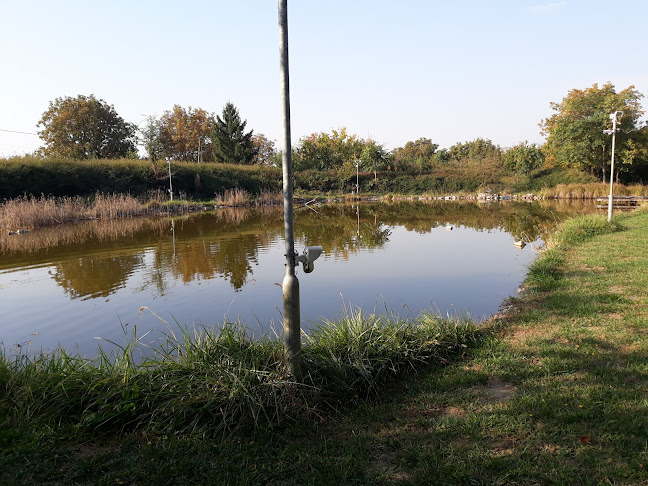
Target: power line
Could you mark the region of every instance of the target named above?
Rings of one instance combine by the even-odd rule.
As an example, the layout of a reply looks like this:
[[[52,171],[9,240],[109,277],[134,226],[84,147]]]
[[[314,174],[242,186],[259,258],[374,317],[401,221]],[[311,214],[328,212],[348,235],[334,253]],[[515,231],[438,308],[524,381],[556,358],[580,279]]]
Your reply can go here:
[[[0,131],[5,132],[21,134],[35,135],[39,135],[37,133],[20,131],[11,130],[5,129],[1,129],[0,127]]]

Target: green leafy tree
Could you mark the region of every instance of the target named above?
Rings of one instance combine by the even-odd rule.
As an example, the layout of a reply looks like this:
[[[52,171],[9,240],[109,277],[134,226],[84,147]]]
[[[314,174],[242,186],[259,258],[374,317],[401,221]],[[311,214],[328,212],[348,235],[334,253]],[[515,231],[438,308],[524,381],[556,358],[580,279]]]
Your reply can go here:
[[[213,159],[212,145],[210,137],[214,123],[213,115],[200,108],[195,108],[190,107],[187,109],[175,104],[172,110],[164,112],[159,121],[159,138],[164,156],[174,160],[195,161],[200,162]]]
[[[229,102],[223,107],[222,116],[217,116],[212,133],[212,140],[214,147],[214,157],[217,162],[236,164],[251,164],[255,162],[255,158],[257,154],[257,148],[252,139],[253,135],[253,131],[245,132],[247,121],[242,121],[237,108]]]
[[[307,137],[300,139],[295,150],[295,155],[293,159],[295,170],[327,170],[340,168],[346,162],[354,162],[360,158],[361,154],[367,143],[357,135],[351,134],[350,135],[344,127],[338,130],[332,130],[331,134],[325,133],[314,133]]]
[[[435,155],[440,145],[432,142],[432,140],[423,137],[413,141],[408,141],[403,147],[399,147],[393,150],[394,163],[398,166],[403,167],[409,167],[416,172],[422,172],[430,169],[435,161]]]
[[[146,151],[147,151],[148,159],[153,162],[157,161],[164,156],[164,147],[162,143],[160,132],[160,122],[153,116],[148,116],[146,120],[146,124],[144,128],[139,130],[140,132],[140,139]]]
[[[611,128],[610,113],[622,110],[623,115],[618,125],[619,131],[616,136],[616,152],[622,162],[628,165],[640,160],[639,152],[633,152],[633,147],[641,144],[641,132],[638,122],[643,113],[639,100],[643,97],[632,85],[617,93],[614,86],[609,82],[599,87],[598,83],[584,90],[572,89],[560,103],[551,102],[551,107],[555,112],[552,116],[543,120],[540,124],[542,134],[548,136],[545,148],[548,164],[587,170],[604,179],[611,156],[611,137],[602,131]],[[619,164],[619,170],[629,169]]]
[[[136,130],[135,126],[124,121],[117,113],[112,105],[108,105],[105,101],[98,99],[93,95],[88,96],[80,95],[74,98],[70,97],[58,98],[49,103],[49,108],[43,114],[37,126],[44,128],[38,134],[45,144],[40,150],[44,156],[59,156],[77,159],[100,159],[125,157],[136,151]]]
[[[502,152],[500,147],[494,144],[489,139],[478,138],[477,139],[463,143],[460,142],[452,146],[448,150],[448,155],[450,159],[458,162],[462,162],[466,164],[474,163],[478,163],[488,158],[500,158]]]
[[[384,146],[372,140],[368,140],[361,153],[360,158],[362,165],[365,169],[371,169],[374,173],[374,179],[377,179],[377,171],[383,170],[392,162],[393,156],[385,150]]]
[[[502,156],[503,164],[506,169],[526,175],[528,175],[531,171],[544,165],[545,156],[541,149],[535,144],[530,144],[526,141],[506,150]]]
[[[409,141],[402,147],[394,149],[393,153],[397,162],[404,159],[408,159],[412,160],[417,159],[423,159],[428,160],[432,159],[439,147],[439,145],[435,143],[430,139],[422,137],[414,141]]]

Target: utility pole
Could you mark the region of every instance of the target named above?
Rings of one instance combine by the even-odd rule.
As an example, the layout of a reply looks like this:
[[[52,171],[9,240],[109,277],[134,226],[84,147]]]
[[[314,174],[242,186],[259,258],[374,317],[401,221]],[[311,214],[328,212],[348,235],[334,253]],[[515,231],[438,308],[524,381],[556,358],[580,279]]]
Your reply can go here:
[[[292,172],[290,118],[289,74],[287,0],[278,0],[278,6],[280,61],[280,74],[283,132],[283,152],[282,156],[285,242],[286,272],[283,282],[283,308],[284,348],[288,369],[295,381],[300,382],[302,378],[301,337],[300,318],[299,282],[295,274],[296,256],[294,246],[294,218]]]

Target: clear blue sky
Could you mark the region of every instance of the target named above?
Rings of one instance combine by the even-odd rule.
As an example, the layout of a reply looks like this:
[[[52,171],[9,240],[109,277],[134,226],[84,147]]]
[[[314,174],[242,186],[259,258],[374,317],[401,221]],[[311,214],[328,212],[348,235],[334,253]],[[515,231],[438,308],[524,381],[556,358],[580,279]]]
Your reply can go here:
[[[506,148],[521,141],[543,142],[537,123],[551,114],[550,101],[560,101],[570,89],[611,82],[620,90],[632,85],[648,96],[648,68],[645,31],[648,12],[647,0],[484,0],[475,1],[288,0],[293,144],[302,136],[346,126],[350,132],[379,141],[390,149],[424,136],[445,147],[482,136]],[[281,137],[277,2],[272,0],[152,1],[0,0],[0,129],[36,133],[36,125],[51,100],[57,97],[93,94],[111,104],[125,120],[138,124],[148,115],[158,115],[178,104],[220,113],[227,100],[235,104],[250,128],[278,142]],[[41,144],[37,136],[0,132],[0,156],[31,152]]]

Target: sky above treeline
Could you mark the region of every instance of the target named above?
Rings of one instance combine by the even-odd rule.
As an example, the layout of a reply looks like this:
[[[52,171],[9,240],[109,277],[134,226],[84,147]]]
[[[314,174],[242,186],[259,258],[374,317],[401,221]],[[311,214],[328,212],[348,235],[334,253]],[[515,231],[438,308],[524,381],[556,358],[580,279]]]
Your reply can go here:
[[[620,90],[632,85],[648,96],[645,27],[648,11],[647,0],[548,0],[459,0],[451,2],[436,0],[330,0],[324,1],[288,0],[292,135],[293,144],[306,135],[344,127],[363,138],[371,138],[391,149],[424,136],[445,147],[482,136],[505,148],[523,141],[543,143],[537,123],[551,115],[550,101],[558,102],[572,89],[611,82]],[[252,130],[280,143],[282,133],[279,74],[278,8],[276,0],[89,1],[3,0],[0,18],[0,157],[30,153],[41,145],[36,126],[51,100],[60,97],[92,94],[112,105],[125,120],[143,127],[146,116],[161,114],[175,105],[197,107],[219,114],[226,102],[232,101]]]

